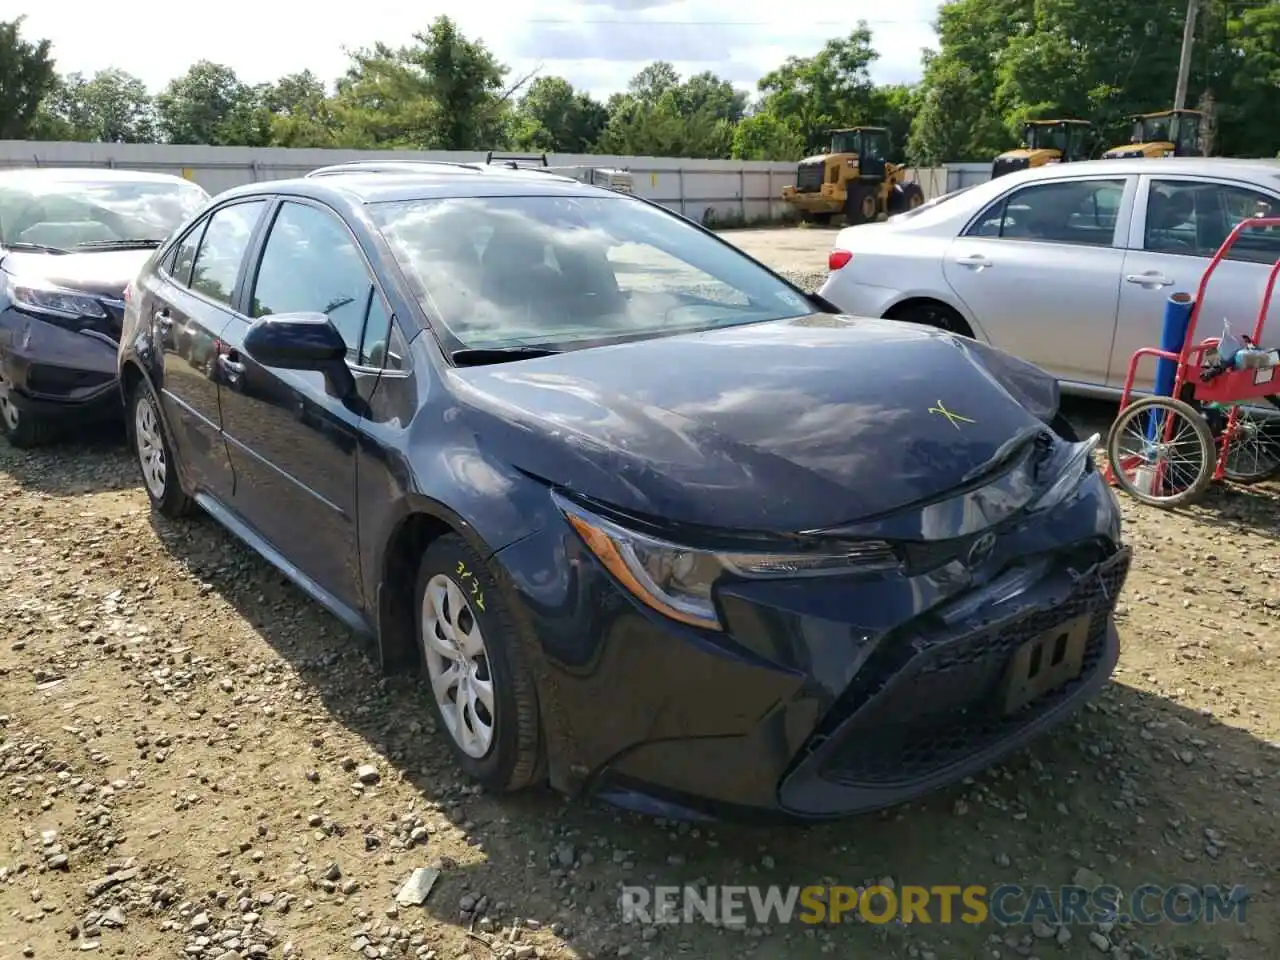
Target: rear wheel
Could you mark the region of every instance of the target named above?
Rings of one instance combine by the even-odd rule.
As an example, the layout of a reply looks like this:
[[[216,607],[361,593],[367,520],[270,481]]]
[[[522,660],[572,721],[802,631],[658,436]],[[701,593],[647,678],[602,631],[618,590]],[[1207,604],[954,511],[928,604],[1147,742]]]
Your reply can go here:
[[[1236,425],[1231,438],[1224,470],[1226,478],[1238,484],[1249,484],[1265,480],[1280,474],[1280,415],[1240,408]]]
[[[0,428],[11,445],[20,449],[29,449],[46,444],[55,438],[56,432],[54,425],[45,419],[26,411],[21,410],[12,398],[9,382],[0,374]]]
[[[1112,473],[1118,485],[1128,494],[1143,503],[1168,508],[1188,504],[1200,496],[1211,483],[1217,456],[1217,446],[1207,422],[1199,412],[1185,402],[1162,396],[1153,396],[1138,400],[1123,409],[1112,426],[1107,439],[1107,455]]]
[[[943,303],[932,301],[919,301],[890,312],[887,318],[909,323],[913,323],[932,327],[969,338],[974,337],[966,321],[955,311]]]
[[[171,444],[167,436],[155,393],[144,378],[134,386],[130,394],[129,403],[128,431],[141,471],[144,487],[154,508],[165,516],[176,519],[191,514],[194,505],[181,486]]]

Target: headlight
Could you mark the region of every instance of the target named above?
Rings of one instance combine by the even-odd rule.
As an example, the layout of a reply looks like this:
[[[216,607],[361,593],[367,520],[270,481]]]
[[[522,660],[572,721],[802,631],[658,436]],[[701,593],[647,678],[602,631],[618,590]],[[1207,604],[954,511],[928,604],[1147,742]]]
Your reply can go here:
[[[22,310],[65,319],[103,319],[109,315],[96,299],[40,281],[22,281],[11,278],[8,283],[8,295],[13,304]]]
[[[603,565],[641,602],[675,620],[708,629],[722,629],[712,598],[712,587],[724,574],[744,579],[778,579],[878,571],[898,568],[899,559],[889,544],[882,541],[864,541],[840,546],[839,551],[737,552],[708,551],[679,545],[628,529],[592,513],[554,494],[558,507]]]
[[[1071,444],[1063,444],[1056,455],[1044,465],[1043,470],[1054,477],[1052,484],[1031,506],[1031,510],[1044,510],[1054,507],[1063,501],[1078,487],[1086,473],[1094,451],[1100,440],[1100,435],[1096,433],[1086,440]]]

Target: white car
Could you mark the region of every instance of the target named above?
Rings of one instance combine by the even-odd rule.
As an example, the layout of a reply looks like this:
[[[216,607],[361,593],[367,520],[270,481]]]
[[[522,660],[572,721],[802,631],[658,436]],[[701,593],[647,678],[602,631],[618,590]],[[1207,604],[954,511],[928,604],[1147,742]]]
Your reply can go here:
[[[1195,294],[1202,274],[1230,230],[1243,219],[1259,215],[1280,216],[1280,162],[1262,160],[1165,158],[1104,160],[1053,165],[1018,172],[952,193],[883,222],[845,228],[838,233],[821,294],[845,313],[931,324],[979,339],[1040,366],[1060,379],[1065,392],[1115,397],[1123,386],[1131,356],[1141,346],[1159,346],[1165,303],[1174,291]],[[1280,257],[1280,230],[1247,230],[1212,277],[1200,315],[1196,338],[1220,335],[1225,319],[1235,333],[1252,333],[1270,266]],[[1271,303],[1263,346],[1280,346],[1280,292]],[[1134,387],[1149,392],[1154,379],[1154,360],[1141,363]]]

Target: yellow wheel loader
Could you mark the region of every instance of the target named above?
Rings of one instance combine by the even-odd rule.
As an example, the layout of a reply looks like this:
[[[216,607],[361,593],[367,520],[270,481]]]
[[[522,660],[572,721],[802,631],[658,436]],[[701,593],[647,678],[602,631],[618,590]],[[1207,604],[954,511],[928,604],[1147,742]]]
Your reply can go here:
[[[796,183],[783,188],[782,199],[798,211],[806,222],[829,223],[834,215],[843,215],[848,224],[859,224],[920,206],[925,200],[923,191],[917,183],[906,181],[906,166],[888,162],[890,147],[888,131],[882,127],[855,127],[831,131],[830,151],[800,160],[797,169]]]
[[[1096,133],[1094,125],[1088,121],[1073,119],[1028,120],[1023,129],[1023,147],[999,154],[993,161],[992,179],[1018,170],[1052,163],[1082,161],[1090,158]]]
[[[1201,111],[1184,109],[1164,111],[1131,117],[1133,128],[1129,144],[1111,148],[1101,155],[1106,159],[1123,158],[1145,158],[1169,156],[1203,156],[1201,127],[1204,117]]]

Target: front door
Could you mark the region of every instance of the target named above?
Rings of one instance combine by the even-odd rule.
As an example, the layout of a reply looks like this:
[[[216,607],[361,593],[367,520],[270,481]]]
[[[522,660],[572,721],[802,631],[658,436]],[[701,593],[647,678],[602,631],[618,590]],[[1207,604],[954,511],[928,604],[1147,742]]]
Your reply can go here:
[[[1124,265],[1119,314],[1107,385],[1122,388],[1133,352],[1144,346],[1159,347],[1165,306],[1172,293],[1185,292],[1195,297],[1202,275],[1228,234],[1241,220],[1259,215],[1280,216],[1280,198],[1248,185],[1220,179],[1186,176],[1143,176]],[[1225,322],[1236,335],[1253,333],[1270,266],[1280,257],[1280,235],[1272,228],[1245,232],[1211,276],[1193,335],[1196,341],[1221,336]],[[1280,295],[1273,299],[1262,338],[1265,346],[1280,346]],[[1147,357],[1137,365],[1134,388],[1148,392],[1154,385],[1155,358]]]
[[[359,431],[365,404],[376,386],[378,371],[361,363],[360,348],[365,321],[372,308],[386,314],[362,251],[341,219],[329,208],[299,200],[284,200],[279,206],[263,243],[257,267],[245,282],[244,314],[222,332],[222,423],[237,480],[232,508],[260,536],[317,585],[355,612],[364,608],[357,548],[356,484]],[[293,312],[326,313],[349,345],[348,362],[360,396],[341,400],[321,373],[270,368],[259,364],[243,350],[244,337],[253,318]]]
[[[972,313],[993,345],[1038,365],[1062,380],[1099,384],[1105,381],[1118,302],[1125,231],[1133,178],[1094,176],[1034,183],[1011,191],[986,209],[948,248],[943,265],[946,282]]]
[[[231,306],[255,227],[267,204],[263,199],[224,205],[196,223],[139,292],[143,321],[152,324],[154,342],[161,350],[162,359],[157,380],[164,414],[190,490],[210,493],[222,502],[230,498],[233,488],[231,466],[221,432],[218,375],[214,362],[217,338],[235,315]]]

